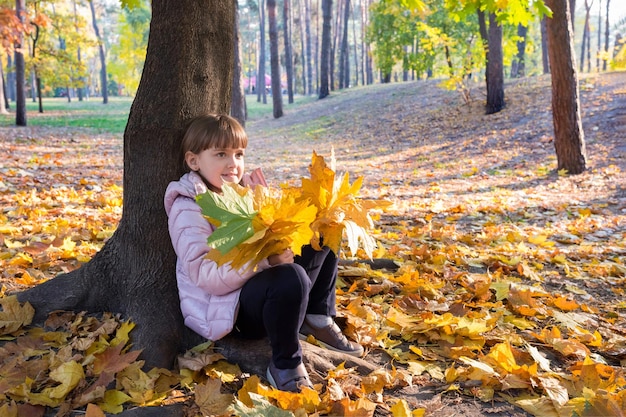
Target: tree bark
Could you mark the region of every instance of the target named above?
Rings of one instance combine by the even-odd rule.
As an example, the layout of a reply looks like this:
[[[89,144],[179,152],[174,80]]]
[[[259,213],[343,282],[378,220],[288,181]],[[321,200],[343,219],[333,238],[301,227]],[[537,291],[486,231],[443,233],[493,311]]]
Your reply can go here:
[[[610,0],[607,0],[606,7],[605,30],[604,54],[602,69],[605,71],[607,70],[609,51],[609,35],[610,37],[609,20]]]
[[[525,57],[526,41],[527,37],[528,27],[521,24],[518,24],[517,34],[520,39],[517,41],[517,54],[512,66],[511,73],[511,78],[519,78],[525,76]]]
[[[0,54],[0,93],[2,93],[2,97],[0,99],[0,114],[8,114],[9,103],[6,90],[6,85],[4,77],[4,70],[2,61],[2,57]]]
[[[235,16],[234,32],[233,37],[234,52],[233,81],[231,107],[231,116],[235,117],[244,127],[247,117],[245,95],[242,80],[243,73],[241,55],[241,43],[239,27],[239,17],[238,4],[237,0],[233,0],[235,4],[234,6],[236,11]]]
[[[256,82],[257,94],[257,102],[267,103],[265,79],[265,69],[266,59],[265,48],[266,50],[265,41],[265,0],[259,0],[259,16],[260,22],[259,29],[260,33],[259,44],[259,56]]]
[[[586,170],[585,144],[581,118],[581,112],[579,96],[578,77],[576,71],[574,52],[573,35],[570,19],[569,5],[567,0],[547,0],[546,3],[553,12],[553,16],[547,22],[552,80],[552,107],[558,170],[565,170],[570,174],[579,174]]]
[[[103,104],[108,104],[108,83],[107,78],[106,59],[104,47],[104,41],[100,34],[99,28],[97,24],[96,12],[95,11],[94,0],[89,0],[90,7],[92,16],[92,23],[95,34],[98,41],[98,47],[101,67],[100,71],[101,91],[102,96],[103,100]]]
[[[313,72],[312,57],[311,32],[311,21],[310,0],[301,0],[304,2],[305,12],[305,37],[306,49],[304,53],[306,56],[307,85],[306,90],[306,94],[309,95],[313,94]]]
[[[233,0],[212,0],[209,4],[200,0],[152,0],[153,11],[145,64],[137,94],[131,108],[124,136],[123,212],[117,231],[91,261],[79,269],[57,277],[17,295],[21,302],[29,301],[36,310],[36,321],[41,322],[54,310],[70,310],[94,313],[105,311],[119,313],[138,324],[131,334],[133,346],[143,350],[141,357],[148,367],[171,367],[179,350],[198,340],[184,327],[180,311],[175,275],[175,256],[168,233],[167,219],[163,206],[163,196],[168,183],[181,177],[182,169],[178,152],[185,124],[191,117],[210,112],[228,112],[232,80],[233,48],[223,46],[233,44],[234,4]]]
[[[288,104],[294,103],[294,68],[291,35],[292,30],[291,7],[290,0],[284,0],[283,9],[283,17],[284,39],[285,64],[287,83]]]
[[[585,20],[583,32],[582,37],[581,54],[580,67],[580,72],[584,71],[585,60],[585,56],[589,54],[588,49],[590,45],[590,23],[589,25],[590,17],[590,10],[591,6],[588,2],[588,0],[585,0]]]
[[[547,31],[547,25],[546,21],[547,17],[543,16],[540,23],[541,35],[542,59],[542,64],[543,74],[550,74],[549,56],[548,52]]]
[[[80,31],[78,23],[78,17],[76,0],[73,0],[74,22],[76,33],[80,35]],[[82,102],[83,100],[84,81],[84,77],[79,77],[79,85],[77,89],[78,100]],[[77,50],[77,60],[79,64],[82,62],[81,49],[80,45],[78,45]],[[69,98],[69,93],[68,96]]]
[[[339,88],[348,88],[350,85],[350,77],[348,39],[348,31],[349,25],[348,25],[350,13],[350,0],[345,0],[344,9],[343,30],[343,34],[341,39],[340,58],[339,84]]]
[[[479,9],[478,12],[480,33],[483,40],[483,44],[486,45],[486,75],[485,73],[487,95],[486,110],[486,114],[493,114],[499,112],[505,107],[504,92],[504,78],[503,61],[502,38],[503,32],[502,27],[496,20],[496,15],[488,12],[489,24],[487,25],[484,12]]]
[[[15,51],[14,55],[15,63],[16,99],[16,126],[27,126],[25,83],[25,63],[24,56],[22,52],[23,40],[23,34],[20,33],[18,37],[18,41],[15,45]],[[23,23],[23,13],[25,13],[25,0],[16,0],[16,14],[19,20]]]
[[[269,25],[270,49],[271,84],[272,90],[273,114],[274,118],[279,118],[283,116],[281,81],[280,65],[278,47],[278,33],[276,11],[276,0],[267,0],[268,21]]]
[[[321,61],[320,59],[320,84],[319,99],[322,99],[328,96],[330,91],[330,79],[331,39],[332,7],[332,0],[322,0],[323,23],[322,30]]]

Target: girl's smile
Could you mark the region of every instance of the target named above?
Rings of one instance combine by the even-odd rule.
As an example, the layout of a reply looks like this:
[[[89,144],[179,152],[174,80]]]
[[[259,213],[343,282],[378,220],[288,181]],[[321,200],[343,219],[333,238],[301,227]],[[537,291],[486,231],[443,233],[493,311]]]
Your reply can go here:
[[[226,182],[232,182],[239,183],[243,177],[244,171],[244,165],[245,148],[210,148],[204,150],[197,154],[188,151],[185,157],[188,166],[194,171],[198,172],[216,191],[220,191],[222,186]]]

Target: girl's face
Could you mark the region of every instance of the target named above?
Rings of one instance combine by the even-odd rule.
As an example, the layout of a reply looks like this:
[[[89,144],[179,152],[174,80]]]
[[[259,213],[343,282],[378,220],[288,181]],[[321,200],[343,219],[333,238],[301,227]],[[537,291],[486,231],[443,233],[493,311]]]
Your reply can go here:
[[[230,182],[239,183],[243,177],[244,171],[244,162],[245,148],[229,148],[225,149],[211,148],[195,154],[190,151],[186,152],[185,159],[187,164],[192,170],[201,174],[204,179],[218,191],[220,191],[224,182]]]

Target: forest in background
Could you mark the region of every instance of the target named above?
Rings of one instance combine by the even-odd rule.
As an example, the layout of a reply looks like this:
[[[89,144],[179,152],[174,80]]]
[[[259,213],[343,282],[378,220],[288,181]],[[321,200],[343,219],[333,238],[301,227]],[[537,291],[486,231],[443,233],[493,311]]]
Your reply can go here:
[[[292,94],[315,95],[320,93],[320,63],[322,52],[323,7],[328,7],[329,28],[330,90],[375,83],[404,81],[433,77],[447,79],[449,88],[466,90],[471,75],[484,72],[485,61],[483,44],[480,40],[477,14],[463,2],[437,0],[413,1],[401,0],[284,0],[280,1],[248,0],[239,2],[238,29],[240,52],[237,73],[243,92],[257,94],[256,99],[265,103],[270,92],[271,43],[275,41],[282,89],[292,102]],[[19,22],[15,16],[16,2],[0,1],[2,78],[4,82],[5,106],[11,108],[15,100],[15,51],[23,52],[26,96],[35,101],[39,95],[46,97],[58,96],[81,100],[88,97],[133,96],[137,89],[145,57],[151,11],[148,1],[77,0],[30,1],[19,0],[24,4],[23,22]],[[623,46],[626,18],[616,6],[617,0],[573,0],[576,12],[574,23],[578,67],[581,72],[624,68],[626,59]],[[542,26],[536,10],[521,6],[524,2],[508,1],[508,9],[499,14],[503,27],[503,46],[505,75],[512,78],[548,72],[542,57]],[[272,24],[267,8],[275,9],[275,36],[272,41]],[[266,89],[260,89],[264,78]]]

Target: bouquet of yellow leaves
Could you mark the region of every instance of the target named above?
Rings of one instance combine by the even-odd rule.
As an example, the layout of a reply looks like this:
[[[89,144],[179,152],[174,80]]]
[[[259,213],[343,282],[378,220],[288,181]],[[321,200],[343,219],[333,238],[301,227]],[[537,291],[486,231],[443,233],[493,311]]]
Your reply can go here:
[[[273,254],[278,254],[289,248],[298,256],[301,252],[302,246],[309,243],[317,250],[322,244],[330,247],[335,253],[339,253],[344,230],[347,234],[349,250],[355,255],[360,242],[368,257],[372,257],[377,242],[366,232],[374,225],[368,213],[371,208],[384,206],[382,202],[358,200],[357,194],[362,184],[362,177],[350,185],[347,175],[335,176],[333,155],[331,167],[327,166],[323,158],[314,153],[309,169],[311,178],[302,178],[302,187],[289,187],[277,190],[257,185],[254,190],[231,183],[223,185],[221,195],[210,191],[197,196],[197,202],[208,221],[216,226],[216,230],[208,237],[207,242],[212,249],[206,256],[220,265],[230,262],[233,269],[253,268],[262,260]]]

